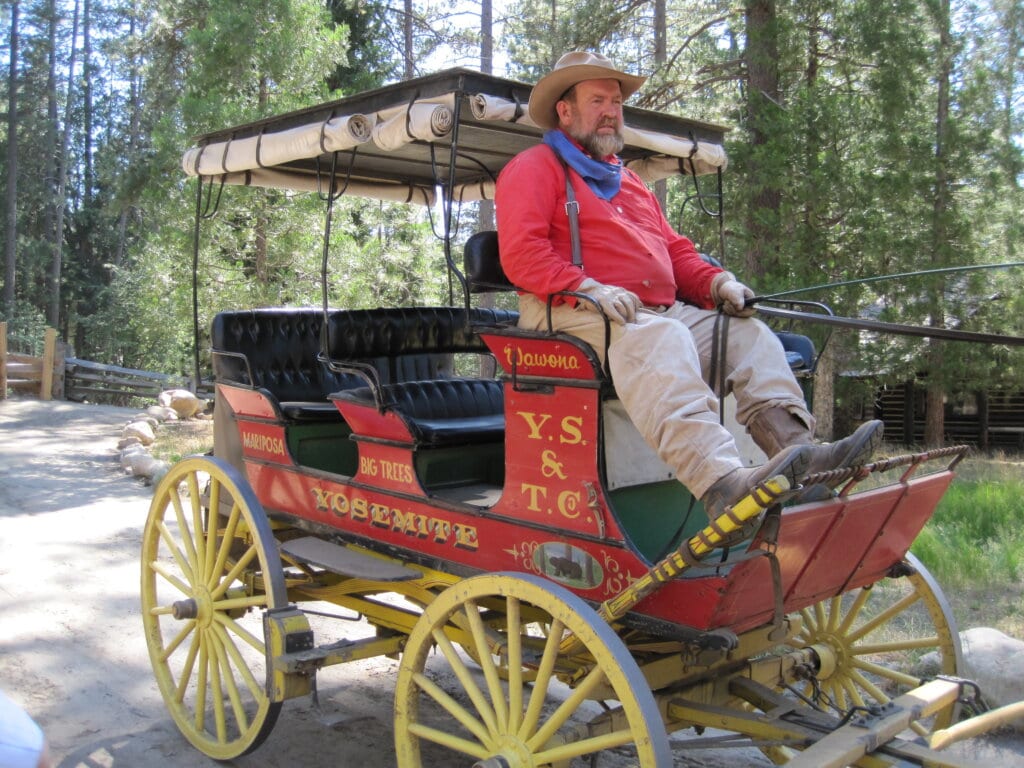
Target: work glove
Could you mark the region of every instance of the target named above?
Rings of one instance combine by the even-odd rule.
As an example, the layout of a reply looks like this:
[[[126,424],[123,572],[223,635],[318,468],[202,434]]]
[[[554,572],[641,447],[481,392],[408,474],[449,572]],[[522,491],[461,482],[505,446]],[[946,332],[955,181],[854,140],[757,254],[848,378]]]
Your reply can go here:
[[[598,306],[611,321],[621,324],[634,321],[638,310],[642,307],[642,303],[637,295],[623,288],[617,286],[602,284],[591,278],[585,278],[575,290],[586,295],[595,301],[597,305],[589,301],[581,301],[578,305],[592,311],[598,311]]]
[[[754,298],[754,293],[750,288],[736,280],[730,272],[722,272],[713,279],[711,285],[711,297],[715,305],[728,315],[738,317],[751,317],[756,311],[753,304],[748,305],[746,300]]]

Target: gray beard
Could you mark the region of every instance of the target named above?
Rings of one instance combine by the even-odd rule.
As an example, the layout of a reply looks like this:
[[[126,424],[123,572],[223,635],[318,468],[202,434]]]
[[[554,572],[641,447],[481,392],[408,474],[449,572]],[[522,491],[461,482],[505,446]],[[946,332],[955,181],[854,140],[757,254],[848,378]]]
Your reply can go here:
[[[600,159],[610,155],[616,155],[624,148],[624,141],[622,135],[617,132],[611,135],[601,135],[594,133],[582,135],[574,135],[573,138],[593,157]]]

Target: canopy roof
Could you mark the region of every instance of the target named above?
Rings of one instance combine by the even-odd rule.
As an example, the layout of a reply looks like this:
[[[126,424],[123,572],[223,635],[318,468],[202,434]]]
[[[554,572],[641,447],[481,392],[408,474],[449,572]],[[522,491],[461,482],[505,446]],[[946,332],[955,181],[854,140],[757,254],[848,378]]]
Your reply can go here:
[[[530,85],[462,69],[452,69],[346,98],[200,136],[181,160],[187,174],[216,182],[327,192],[332,173],[335,191],[383,199],[431,204],[439,186],[456,200],[490,199],[497,174],[515,154],[540,141],[543,132],[527,116]],[[710,173],[725,167],[726,159],[722,144],[725,127],[627,106],[625,110],[625,146],[622,159],[648,182],[685,172]]]

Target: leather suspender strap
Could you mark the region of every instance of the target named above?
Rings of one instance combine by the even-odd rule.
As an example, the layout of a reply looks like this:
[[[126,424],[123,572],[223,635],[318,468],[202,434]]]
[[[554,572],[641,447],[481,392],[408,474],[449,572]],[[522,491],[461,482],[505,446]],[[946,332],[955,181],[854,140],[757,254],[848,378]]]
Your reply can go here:
[[[556,151],[555,153],[565,172],[566,194],[565,210],[569,220],[572,257],[572,265],[582,267],[582,258],[579,222],[579,206],[570,177],[569,166]]]

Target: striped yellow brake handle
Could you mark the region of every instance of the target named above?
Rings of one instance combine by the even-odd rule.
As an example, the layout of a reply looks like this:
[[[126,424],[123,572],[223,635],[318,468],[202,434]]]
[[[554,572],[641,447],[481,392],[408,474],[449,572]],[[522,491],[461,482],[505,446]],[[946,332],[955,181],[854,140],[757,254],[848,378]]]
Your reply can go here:
[[[638,603],[666,582],[677,577],[690,567],[690,563],[701,558],[722,544],[728,536],[743,527],[778,501],[791,487],[785,475],[777,475],[761,483],[748,494],[706,527],[656,564],[645,574],[633,582],[621,592],[602,603],[598,609],[598,614],[609,623],[619,620]],[[570,654],[581,647],[574,636],[570,635],[563,639],[560,647],[561,653]]]

